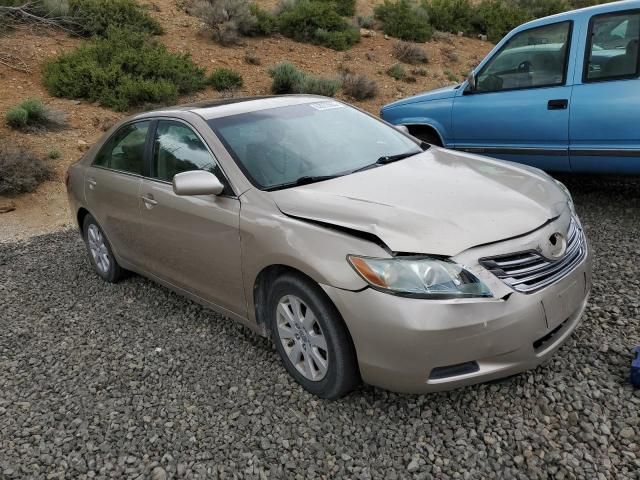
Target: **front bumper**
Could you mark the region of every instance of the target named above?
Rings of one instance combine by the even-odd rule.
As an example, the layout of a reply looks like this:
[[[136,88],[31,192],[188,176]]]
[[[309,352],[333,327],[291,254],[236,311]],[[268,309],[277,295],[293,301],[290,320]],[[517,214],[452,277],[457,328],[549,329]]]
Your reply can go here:
[[[533,294],[523,294],[514,291],[497,299],[447,300],[422,300],[395,296],[379,292],[369,288],[358,292],[343,290],[324,285],[324,289],[343,316],[353,339],[363,380],[367,383],[394,391],[412,393],[422,393],[446,390],[508,376],[533,368],[546,360],[563,344],[578,325],[586,304],[591,285],[591,257],[588,251],[583,261],[561,280]]]

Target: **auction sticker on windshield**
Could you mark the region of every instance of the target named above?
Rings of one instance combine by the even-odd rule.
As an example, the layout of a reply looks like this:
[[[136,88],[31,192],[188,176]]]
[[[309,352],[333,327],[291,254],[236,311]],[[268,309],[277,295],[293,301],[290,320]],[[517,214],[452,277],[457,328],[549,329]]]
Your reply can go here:
[[[319,110],[326,110],[338,108],[343,108],[343,105],[341,103],[334,101],[324,101],[326,102],[316,103],[310,104],[311,107],[316,109]]]

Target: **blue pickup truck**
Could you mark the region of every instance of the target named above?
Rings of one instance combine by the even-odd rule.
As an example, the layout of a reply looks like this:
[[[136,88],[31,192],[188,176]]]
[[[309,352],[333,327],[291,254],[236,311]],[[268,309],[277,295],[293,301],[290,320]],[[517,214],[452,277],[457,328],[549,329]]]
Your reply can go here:
[[[527,164],[549,171],[596,173],[640,174],[640,73],[639,69],[640,1],[630,0],[581,9],[536,20],[522,25],[510,32],[486,57],[463,84],[431,91],[386,105],[381,110],[382,119],[396,125],[405,125],[411,134],[433,144]]]

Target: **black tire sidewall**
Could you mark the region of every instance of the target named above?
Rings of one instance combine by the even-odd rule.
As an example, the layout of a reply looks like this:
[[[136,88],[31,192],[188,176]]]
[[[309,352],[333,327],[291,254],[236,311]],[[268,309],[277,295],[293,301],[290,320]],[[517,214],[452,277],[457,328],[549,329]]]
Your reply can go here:
[[[360,381],[354,349],[349,334],[337,309],[322,290],[317,285],[301,276],[287,274],[277,279],[274,283],[270,292],[268,306],[269,327],[277,350],[289,374],[309,392],[322,398],[333,399],[339,398],[353,389]],[[306,378],[298,371],[288,358],[278,334],[277,329],[276,310],[280,299],[287,295],[294,295],[300,298],[314,313],[326,339],[328,350],[328,371],[324,378],[318,381],[313,381]]]
[[[122,274],[120,267],[118,265],[114,255],[109,241],[104,231],[97,222],[94,217],[89,214],[87,214],[83,222],[83,237],[89,258],[95,272],[104,280],[111,283],[118,281]],[[88,239],[88,229],[90,225],[94,225],[101,231],[111,262],[110,260],[109,270],[105,273],[100,271],[96,264],[90,249]]]
[[[429,132],[420,132],[422,133],[417,133],[412,135],[420,140],[437,147],[441,147],[443,145],[442,144],[440,140],[437,136],[436,134]]]

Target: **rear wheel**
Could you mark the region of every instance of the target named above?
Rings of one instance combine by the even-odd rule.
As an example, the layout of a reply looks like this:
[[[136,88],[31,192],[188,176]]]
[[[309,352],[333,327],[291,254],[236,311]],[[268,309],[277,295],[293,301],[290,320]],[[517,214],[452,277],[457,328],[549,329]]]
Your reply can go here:
[[[350,336],[338,311],[318,286],[306,278],[291,274],[285,274],[274,282],[269,298],[269,316],[271,332],[278,352],[288,372],[309,392],[322,398],[335,399],[345,395],[359,384],[360,380],[355,353]]]
[[[85,218],[83,224],[83,235],[90,259],[96,273],[104,280],[111,283],[115,283],[121,279],[126,275],[126,271],[119,266],[113,254],[111,247],[105,234],[94,218],[89,213]]]

